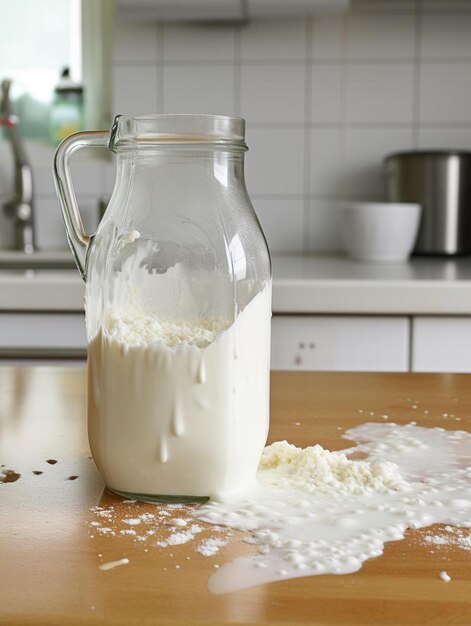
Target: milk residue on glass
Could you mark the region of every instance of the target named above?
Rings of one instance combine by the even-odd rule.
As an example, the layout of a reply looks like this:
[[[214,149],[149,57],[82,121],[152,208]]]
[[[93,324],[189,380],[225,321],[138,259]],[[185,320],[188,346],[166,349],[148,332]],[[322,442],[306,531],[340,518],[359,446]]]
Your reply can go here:
[[[265,449],[258,474],[258,485],[240,497],[235,496],[198,507],[194,514],[200,521],[249,532],[246,542],[254,544],[256,555],[239,558],[221,565],[208,581],[209,591],[218,594],[283,579],[324,574],[346,574],[359,570],[364,562],[383,553],[385,542],[403,539],[406,529],[416,529],[439,523],[471,529],[471,434],[464,431],[450,431],[439,428],[423,428],[412,423],[405,426],[388,423],[367,423],[347,431],[344,437],[357,442],[356,446],[340,452],[330,452],[318,446],[302,450],[281,441]],[[365,457],[360,461],[347,458],[360,453]]]

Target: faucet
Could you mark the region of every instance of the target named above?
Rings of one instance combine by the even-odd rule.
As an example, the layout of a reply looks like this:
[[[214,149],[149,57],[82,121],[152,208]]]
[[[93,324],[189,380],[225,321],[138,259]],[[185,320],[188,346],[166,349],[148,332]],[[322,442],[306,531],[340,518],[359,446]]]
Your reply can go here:
[[[11,80],[5,79],[1,84],[0,127],[4,127],[10,143],[14,160],[15,187],[13,197],[3,205],[4,212],[15,220],[15,248],[31,254],[35,248],[33,202],[33,181],[32,170],[23,145],[18,129],[18,118],[12,114],[10,95]]]

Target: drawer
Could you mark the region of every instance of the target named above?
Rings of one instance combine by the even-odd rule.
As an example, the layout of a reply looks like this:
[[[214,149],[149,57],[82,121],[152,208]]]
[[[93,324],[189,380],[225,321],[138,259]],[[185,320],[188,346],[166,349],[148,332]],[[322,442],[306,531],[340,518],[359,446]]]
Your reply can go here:
[[[378,317],[362,316],[358,317],[342,316],[274,316],[272,322],[272,368],[289,370],[372,371],[409,371],[409,350],[410,325],[408,317]]]
[[[471,317],[415,317],[413,321],[412,340],[412,370],[418,372],[446,372],[467,373],[471,372]]]

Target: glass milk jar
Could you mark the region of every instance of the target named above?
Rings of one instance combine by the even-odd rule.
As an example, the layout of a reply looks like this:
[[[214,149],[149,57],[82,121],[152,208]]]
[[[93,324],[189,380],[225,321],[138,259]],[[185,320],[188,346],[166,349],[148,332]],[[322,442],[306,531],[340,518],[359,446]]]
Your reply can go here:
[[[139,117],[117,116],[111,131],[74,133],[59,146],[55,156],[54,175],[70,245],[86,285],[86,320],[88,343],[88,433],[93,458],[108,488],[125,497],[166,500],[198,500],[238,491],[252,485],[268,432],[271,295],[271,269],[268,248],[246,190],[244,179],[244,119],[201,115],[151,115]],[[80,147],[109,147],[117,156],[117,176],[111,200],[95,235],[85,234],[73,190],[69,168],[70,156]]]

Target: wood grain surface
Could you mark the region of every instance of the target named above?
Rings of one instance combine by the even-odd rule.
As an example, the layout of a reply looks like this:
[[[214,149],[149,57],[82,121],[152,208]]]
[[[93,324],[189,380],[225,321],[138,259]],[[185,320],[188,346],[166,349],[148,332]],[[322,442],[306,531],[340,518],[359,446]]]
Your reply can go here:
[[[0,623],[11,625],[159,624],[200,625],[232,624],[321,625],[436,625],[471,625],[471,552],[451,546],[435,546],[433,552],[423,539],[423,531],[410,531],[405,540],[386,544],[385,554],[367,562],[357,574],[308,577],[284,581],[219,596],[209,595],[205,585],[214,565],[253,551],[254,547],[241,541],[243,534],[238,532],[213,558],[200,555],[191,542],[169,549],[147,545],[147,551],[129,536],[93,534],[91,506],[114,504],[117,517],[127,505],[105,492],[88,450],[85,414],[85,372],[81,369],[51,368],[0,368],[0,464],[19,475],[16,481],[0,484]],[[399,424],[415,420],[420,425],[471,430],[471,376],[464,375],[292,373],[275,372],[272,376],[271,440],[284,439],[301,446],[318,443],[333,450],[347,446],[341,432],[364,421],[379,421],[384,413]],[[105,572],[98,569],[100,563],[128,557],[130,564]],[[453,579],[445,584],[437,575],[445,569]],[[139,503],[139,513],[152,510],[152,504]]]

